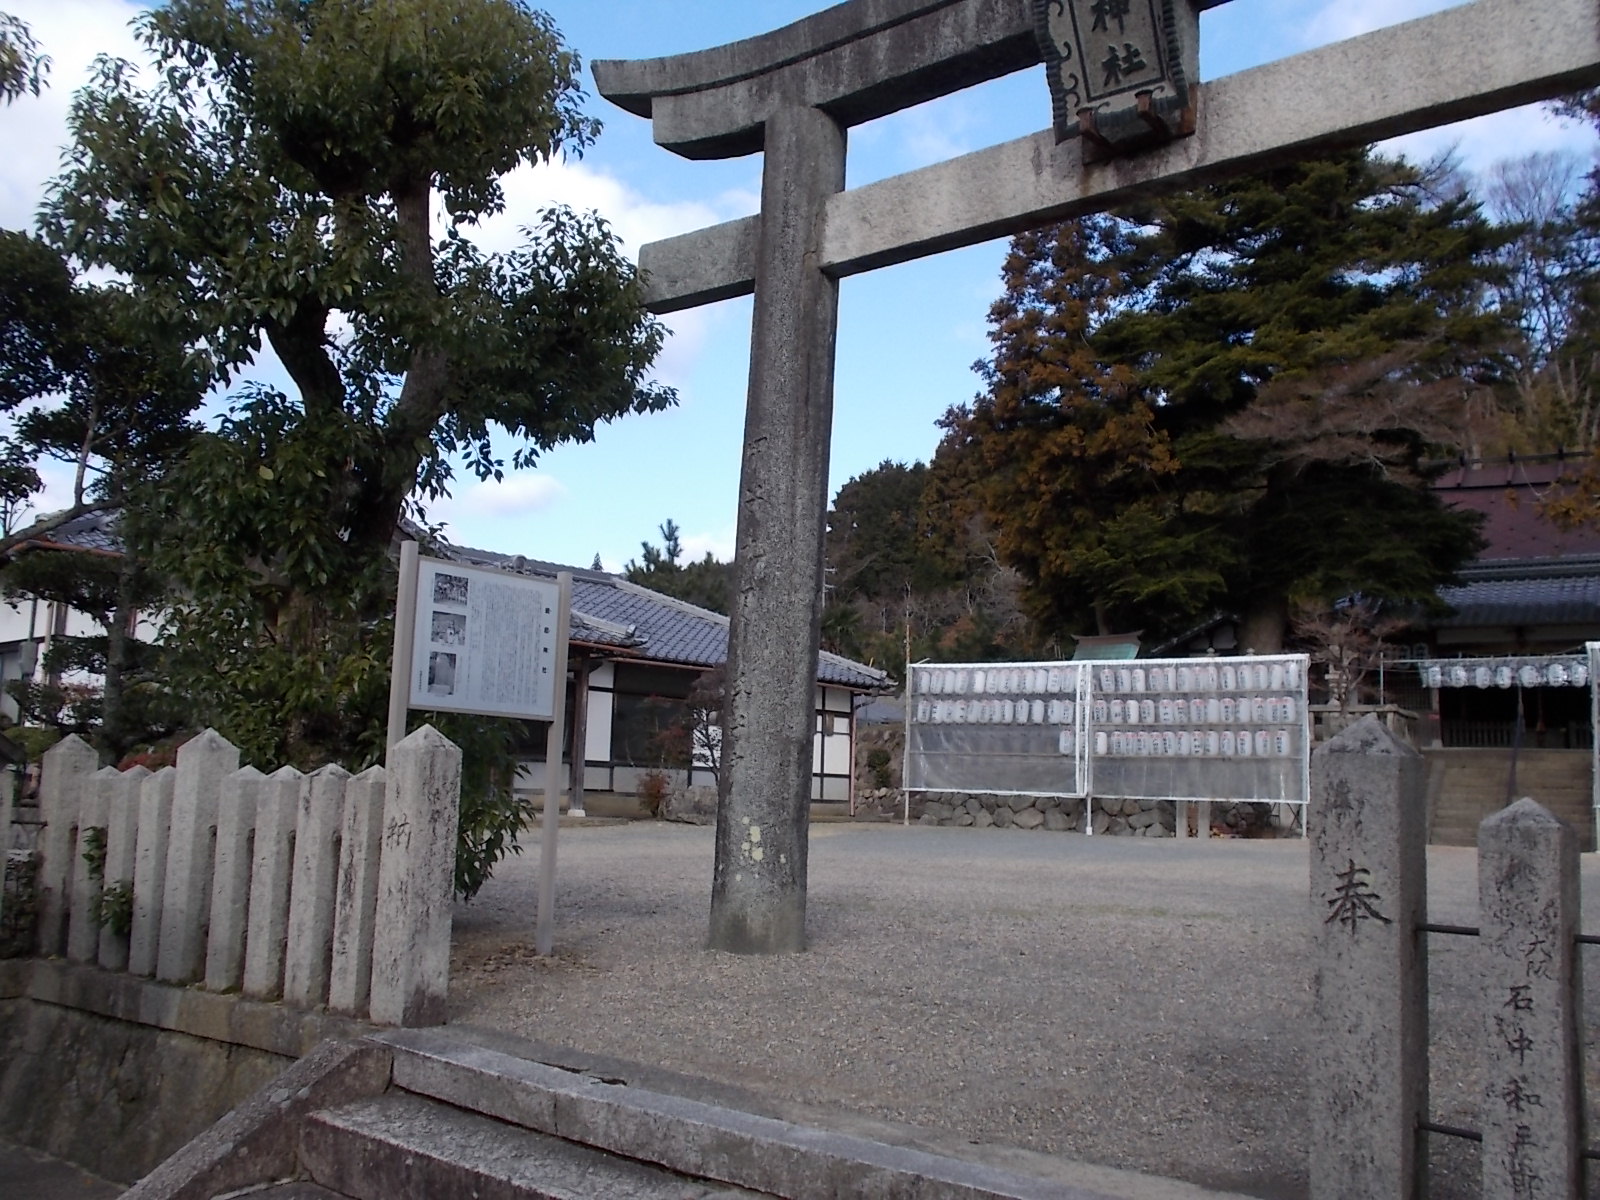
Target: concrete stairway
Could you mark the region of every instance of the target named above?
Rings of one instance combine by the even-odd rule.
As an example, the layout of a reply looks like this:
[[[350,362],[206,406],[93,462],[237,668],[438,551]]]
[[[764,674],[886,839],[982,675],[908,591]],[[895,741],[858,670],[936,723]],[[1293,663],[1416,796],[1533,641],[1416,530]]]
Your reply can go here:
[[[1017,1149],[973,1147],[958,1138],[929,1149],[926,1133],[844,1116],[841,1126],[819,1127],[727,1105],[728,1090],[644,1067],[623,1072],[654,1081],[646,1087],[560,1056],[540,1060],[529,1044],[506,1036],[444,1029],[382,1032],[351,1042],[325,1042],[126,1192],[123,1200],[431,1200],[443,1197],[519,1200],[757,1200],[762,1197],[948,1200],[1242,1200],[1190,1184],[1066,1161]],[[961,1156],[938,1152],[947,1144]]]
[[[1429,764],[1428,812],[1430,844],[1450,846],[1476,846],[1479,823],[1505,806],[1510,764],[1509,749],[1431,749],[1424,751]],[[1591,784],[1592,759],[1589,751],[1522,749],[1517,758],[1516,797],[1529,796],[1572,825],[1578,833],[1583,851],[1595,850]]]
[[[732,1200],[754,1194],[686,1179],[654,1167],[566,1142],[406,1093],[395,1092],[316,1113],[305,1123],[300,1140],[301,1165],[313,1181],[351,1200],[395,1200],[402,1197],[469,1196],[487,1200],[577,1200],[603,1196],[619,1200]]]

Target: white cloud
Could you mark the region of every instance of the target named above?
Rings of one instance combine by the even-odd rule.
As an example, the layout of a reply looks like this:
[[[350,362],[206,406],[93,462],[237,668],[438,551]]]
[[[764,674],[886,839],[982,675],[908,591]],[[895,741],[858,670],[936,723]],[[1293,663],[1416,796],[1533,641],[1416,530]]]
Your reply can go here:
[[[0,109],[0,145],[5,146],[5,160],[0,172],[0,227],[30,229],[47,182],[59,171],[61,150],[67,139],[67,116],[74,92],[86,82],[93,58],[102,53],[142,62],[142,55],[127,23],[145,6],[108,0],[7,0],[5,10],[28,24],[42,51],[52,59],[47,88],[40,97],[26,96]]]
[[[683,548],[683,562],[702,560],[708,552],[720,561],[731,561],[734,556],[736,541],[736,525],[731,524],[720,530],[680,535],[680,542]]]
[[[501,481],[490,480],[474,482],[448,499],[435,504],[430,511],[431,518],[450,522],[478,519],[500,519],[526,517],[553,507],[567,495],[567,488],[554,477],[537,473],[517,473],[508,475]]]
[[[1317,46],[1367,33],[1461,4],[1468,0],[1328,0],[1314,16],[1304,24],[1304,38],[1307,46]]]
[[[1595,158],[1597,146],[1594,134],[1586,127],[1556,118],[1545,105],[1533,105],[1491,114],[1449,126],[1423,131],[1383,143],[1379,149],[1388,154],[1402,154],[1412,162],[1423,163],[1451,151],[1466,171],[1480,175],[1499,161],[1545,151],[1563,151],[1577,155],[1586,164]]]
[[[754,211],[760,202],[741,190],[727,193],[712,202],[663,203],[650,200],[614,176],[581,161],[559,160],[545,164],[518,168],[501,181],[506,195],[506,209],[468,231],[475,242],[487,250],[504,250],[521,243],[521,228],[532,224],[540,211],[556,205],[565,205],[581,212],[599,212],[635,259],[640,246]]]

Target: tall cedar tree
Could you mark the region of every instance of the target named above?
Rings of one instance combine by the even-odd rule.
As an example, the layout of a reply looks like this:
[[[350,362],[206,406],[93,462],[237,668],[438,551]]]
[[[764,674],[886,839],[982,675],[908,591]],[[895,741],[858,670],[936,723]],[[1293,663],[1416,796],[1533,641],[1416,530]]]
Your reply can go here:
[[[1095,217],[1015,237],[1003,267],[1004,293],[990,309],[992,358],[975,366],[987,387],[970,405],[951,409],[940,422],[946,433],[935,456],[931,492],[955,511],[982,515],[993,529],[1000,556],[1027,578],[1030,611],[1046,630],[1106,632],[1147,622],[1149,611],[1196,611],[1222,592],[1226,547],[1200,539],[1194,500],[1176,487],[1177,460],[1135,369],[1101,354],[1091,337],[1126,299],[1129,283],[1116,263],[1131,250],[1126,224],[1110,217]]]
[[[516,0],[400,0],[396,2],[175,0],[137,22],[159,69],[155,86],[142,89],[130,64],[103,59],[71,110],[72,146],[44,214],[44,229],[82,264],[117,271],[150,319],[181,325],[190,353],[216,383],[234,382],[266,342],[293,379],[293,395],[247,387],[229,417],[175,466],[148,521],[149,553],[179,586],[166,635],[174,684],[254,762],[363,764],[380,751],[393,571],[385,560],[409,497],[443,495],[457,461],[481,478],[501,475],[497,436],[509,435],[519,467],[558,442],[590,439],[600,422],[669,405],[673,395],[645,378],[663,334],[642,311],[639,279],[602,223],[558,208],[539,215],[516,250],[488,255],[464,236],[468,225],[505,207],[500,177],[517,166],[583,150],[599,127],[580,110],[579,63],[545,17]]]
[[[1006,265],[1006,293],[990,314],[995,357],[978,368],[989,387],[971,406],[952,410],[936,464],[1000,529],[1002,549],[1032,582],[1034,611],[1063,631],[1140,629],[1169,634],[1223,603],[1245,615],[1245,644],[1262,653],[1282,647],[1291,599],[1323,600],[1358,592],[1374,598],[1425,601],[1478,547],[1473,521],[1442,506],[1425,487],[1424,462],[1448,443],[1475,388],[1493,380],[1506,325],[1483,301],[1497,235],[1465,196],[1439,196],[1416,168],[1356,151],[1158,200],[1119,218],[1097,218],[1018,239]]]

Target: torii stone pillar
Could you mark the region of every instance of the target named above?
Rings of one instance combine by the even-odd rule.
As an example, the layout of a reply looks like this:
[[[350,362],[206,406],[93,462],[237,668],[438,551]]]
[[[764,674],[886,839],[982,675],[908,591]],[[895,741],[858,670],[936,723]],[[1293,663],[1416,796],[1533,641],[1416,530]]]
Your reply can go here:
[[[839,283],[816,265],[824,202],[845,186],[845,135],[842,127],[820,110],[795,104],[774,114],[767,122],[751,368],[740,489],[740,504],[723,737],[730,750],[719,773],[719,806],[709,945],[742,954],[804,950],[808,817],[823,560],[823,515],[826,511]]]
[[[1053,129],[851,191],[842,191],[846,128],[1044,62],[1035,19],[1066,4],[1092,13],[1086,0],[850,0],[773,32],[706,51],[660,59],[594,63],[599,92],[630,112],[652,119],[656,142],[689,158],[725,158],[765,151],[761,214],[648,245],[640,255],[651,309],[659,314],[755,293],[754,339],[740,501],[736,596],[732,620],[710,946],[742,953],[803,949],[808,815],[838,279],[1081,215],[1159,191],[1212,182],[1288,159],[1392,137],[1600,84],[1600,9],[1594,0],[1481,0],[1198,86],[1194,134],[1106,162]],[[1176,0],[1203,11],[1225,0]],[[1051,114],[1051,98],[1040,91],[1041,117]]]

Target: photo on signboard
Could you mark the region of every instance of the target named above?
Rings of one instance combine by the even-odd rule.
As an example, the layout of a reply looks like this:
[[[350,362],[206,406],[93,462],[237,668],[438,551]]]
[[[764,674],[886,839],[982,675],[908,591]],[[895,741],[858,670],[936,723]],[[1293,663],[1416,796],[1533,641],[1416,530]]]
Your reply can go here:
[[[457,654],[436,651],[429,654],[427,690],[431,695],[449,696],[454,694],[456,688]]]
[[[431,616],[431,627],[430,640],[437,645],[462,646],[467,644],[467,618],[465,614],[435,610]]]
[[[468,600],[469,581],[466,576],[449,574],[440,572],[434,576],[434,603],[465,606]]]

